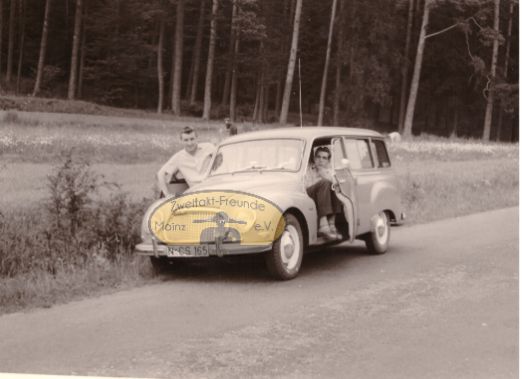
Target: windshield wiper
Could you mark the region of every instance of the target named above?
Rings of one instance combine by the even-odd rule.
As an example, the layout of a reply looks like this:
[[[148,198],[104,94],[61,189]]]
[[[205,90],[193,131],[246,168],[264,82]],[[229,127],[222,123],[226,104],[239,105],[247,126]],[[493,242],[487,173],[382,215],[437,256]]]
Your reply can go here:
[[[232,172],[232,174],[246,172],[254,171],[261,172],[267,169],[267,166],[257,165],[252,165],[237,171]]]

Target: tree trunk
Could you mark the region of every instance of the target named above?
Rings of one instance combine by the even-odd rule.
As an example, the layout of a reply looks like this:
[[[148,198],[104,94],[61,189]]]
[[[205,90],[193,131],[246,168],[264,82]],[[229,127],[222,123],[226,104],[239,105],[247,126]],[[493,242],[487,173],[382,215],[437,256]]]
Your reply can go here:
[[[20,33],[19,40],[19,51],[17,71],[16,90],[17,95],[20,91],[20,87],[22,71],[23,57],[25,37],[25,0],[19,0],[19,35]]]
[[[258,76],[257,84],[256,89],[256,95],[254,103],[254,108],[252,116],[252,121],[256,122],[258,121],[258,117],[260,105],[260,100],[262,96],[262,74],[261,72]]]
[[[262,122],[267,122],[269,119],[268,115],[269,113],[269,106],[270,96],[271,84],[269,83],[265,83],[263,101],[263,106],[261,110],[261,118]]]
[[[293,29],[291,46],[288,66],[283,97],[280,116],[279,121],[280,124],[286,124],[287,122],[293,78],[295,69],[295,65],[297,54],[298,41],[299,33],[299,27],[301,14],[302,4],[302,0],[296,0],[295,13],[294,25]]]
[[[266,65],[263,58],[261,60],[259,67],[258,79],[256,97],[254,110],[253,117],[252,116],[254,122],[262,122],[262,115],[264,107],[265,89]],[[258,57],[264,57],[265,53],[264,44],[262,41],[259,46]]]
[[[85,12],[86,7],[84,2],[82,13],[82,20],[81,35],[79,64],[78,75],[77,98],[81,99],[83,95],[83,81],[85,61],[85,52],[86,36],[85,19],[86,21]]]
[[[75,20],[74,27],[73,44],[71,58],[71,62],[69,82],[68,91],[68,99],[70,100],[74,99],[76,91],[76,85],[79,49],[80,41],[80,31],[82,15],[82,0],[76,0]]]
[[[4,21],[3,16],[3,0],[0,0],[0,77],[1,79],[2,68],[2,60],[3,42],[2,44],[3,38],[3,25]],[[0,81],[0,90],[1,88],[1,80]]]
[[[15,27],[16,5],[17,0],[10,0],[10,11],[9,24],[8,29],[9,27],[8,46],[7,67],[6,78],[6,82],[9,83],[11,82],[13,68],[14,50]]]
[[[69,5],[70,0],[65,0],[65,26],[64,31],[66,35],[66,39],[69,43],[70,36],[69,23],[70,14]]]
[[[290,37],[290,31],[292,27],[293,15],[291,9],[293,6],[294,0],[284,0],[283,5],[283,18],[287,23],[288,33],[281,34],[280,45],[280,56],[284,58],[289,49],[290,43],[289,35]],[[287,67],[280,65],[278,70],[277,85],[276,97],[275,106],[275,114],[279,115],[281,111],[283,88],[284,88],[285,76]]]
[[[418,46],[418,38],[420,34],[420,25],[418,24],[422,23],[423,4],[425,0],[414,0],[413,20],[412,25],[412,40],[411,42],[412,46]],[[412,51],[413,58],[412,56],[412,62],[414,58],[414,55]]]
[[[388,123],[392,128],[395,124],[395,120],[397,120],[396,114],[397,106],[397,97],[396,93],[392,93],[391,98],[391,103],[389,111]]]
[[[407,91],[409,71],[410,53],[410,49],[411,41],[414,10],[414,0],[409,0],[408,15],[407,25],[406,38],[405,46],[403,56],[403,62],[401,75],[402,75],[401,89],[399,111],[399,132],[402,132],[404,128],[404,121]]]
[[[234,51],[235,40],[234,42],[235,34],[235,27],[237,11],[237,0],[233,0],[232,12],[231,21],[231,25],[229,41],[228,62],[227,67],[223,89],[222,101],[221,103],[224,108],[229,100],[230,96],[230,86],[232,71],[234,56],[233,57]]]
[[[234,46],[234,53],[233,58],[234,56],[233,64],[231,82],[230,104],[229,107],[229,117],[233,123],[234,120],[235,122],[236,114],[237,90],[237,81],[238,77],[237,73],[238,69],[237,58],[239,51],[239,40],[240,38],[239,31],[236,27],[235,33]]]
[[[205,83],[204,103],[203,108],[203,113],[202,118],[207,121],[210,117],[211,106],[212,84],[213,69],[214,61],[214,57],[216,38],[216,26],[217,20],[218,0],[212,0],[212,12],[210,28],[209,47]]]
[[[162,9],[160,17],[159,36],[158,40],[157,53],[157,66],[158,88],[158,96],[157,113],[162,113],[163,106],[164,100],[164,79],[163,56],[164,43],[165,31],[165,14],[163,9]]]
[[[327,45],[325,62],[323,72],[320,97],[319,104],[319,112],[317,124],[319,126],[323,126],[324,108],[325,102],[327,81],[329,65],[330,58],[331,44],[335,20],[335,16],[337,4],[337,0],[332,0],[332,8],[330,21],[328,38]]]
[[[482,140],[487,142],[490,138],[491,130],[491,123],[493,108],[494,97],[493,88],[495,84],[496,71],[498,52],[498,38],[495,38],[493,44],[492,55],[492,59],[490,73],[490,78],[488,96],[485,116],[484,121],[484,126]],[[499,14],[500,0],[494,0],[494,29],[498,34],[499,30]]]
[[[450,137],[452,139],[457,138],[458,136],[457,131],[458,133],[458,109],[456,106],[453,113],[453,122],[452,131]]]
[[[507,33],[505,53],[504,59],[503,72],[504,80],[508,83],[508,73],[510,54],[510,50],[512,31],[513,18],[514,6],[514,1],[510,0],[509,11],[508,28]],[[496,137],[496,141],[500,141],[501,137],[504,111],[500,108],[498,112],[497,133]]]
[[[341,79],[341,75],[342,63],[339,57],[336,60],[335,82],[335,86],[333,104],[333,125],[335,126],[339,125],[339,115],[340,101]]]
[[[49,25],[49,16],[50,10],[51,0],[46,0],[44,15],[44,19],[43,23],[41,40],[40,45],[39,59],[38,62],[36,79],[33,91],[32,96],[35,96],[39,93],[41,85],[43,75],[43,71],[45,63],[45,58],[47,46],[47,40]]]
[[[275,108],[274,110],[276,115],[280,113],[280,109],[282,96],[282,79],[280,78],[278,78],[276,84],[276,91],[275,104]]]
[[[426,0],[424,5],[422,21],[419,38],[414,68],[413,76],[411,82],[409,97],[407,107],[404,124],[403,132],[404,136],[409,137],[412,133],[412,127],[416,101],[420,79],[422,65],[424,46],[425,48],[425,38],[427,27],[429,22],[430,0]]]
[[[181,81],[183,57],[183,35],[184,13],[184,0],[177,0],[176,17],[175,42],[174,48],[175,54],[173,77],[173,84],[171,102],[172,110],[175,116],[181,116]]]
[[[340,3],[339,22],[337,36],[336,66],[335,75],[335,85],[333,105],[333,125],[339,125],[340,92],[341,90],[341,73],[343,64],[342,53],[344,45],[344,19],[345,15],[344,11],[345,5],[345,0],[341,0]]]
[[[199,74],[200,60],[202,44],[204,25],[206,0],[201,0],[200,10],[197,33],[193,52],[192,63],[192,75],[190,81],[191,84],[190,89],[190,105],[194,105],[196,100],[197,90],[199,78]]]

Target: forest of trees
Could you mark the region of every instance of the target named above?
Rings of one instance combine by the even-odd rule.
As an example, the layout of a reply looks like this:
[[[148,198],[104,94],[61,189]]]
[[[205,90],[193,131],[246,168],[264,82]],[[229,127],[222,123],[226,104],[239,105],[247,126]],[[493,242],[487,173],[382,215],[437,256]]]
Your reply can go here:
[[[518,0],[0,0],[0,93],[85,100],[110,105],[196,116],[204,119],[229,117],[233,120],[287,123],[290,111],[294,122],[301,106],[308,124],[368,127],[383,131],[397,130],[406,135],[423,133],[481,138],[487,140],[518,141]]]

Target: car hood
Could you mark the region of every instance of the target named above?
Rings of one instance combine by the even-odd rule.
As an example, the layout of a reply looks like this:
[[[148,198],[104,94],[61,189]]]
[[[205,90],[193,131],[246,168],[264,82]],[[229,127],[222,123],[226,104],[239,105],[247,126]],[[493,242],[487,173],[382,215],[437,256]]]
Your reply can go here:
[[[185,193],[214,190],[228,190],[245,192],[260,196],[266,196],[272,193],[277,193],[291,191],[298,191],[303,186],[299,174],[295,173],[277,172],[251,172],[244,173],[220,175],[209,177],[202,182],[190,188]]]

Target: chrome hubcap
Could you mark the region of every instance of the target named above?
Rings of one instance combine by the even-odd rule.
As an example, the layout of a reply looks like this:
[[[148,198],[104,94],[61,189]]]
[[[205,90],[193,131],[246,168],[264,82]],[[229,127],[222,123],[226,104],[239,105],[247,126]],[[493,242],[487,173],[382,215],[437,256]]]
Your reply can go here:
[[[385,244],[387,240],[389,231],[388,228],[387,218],[385,214],[381,213],[376,221],[375,230],[377,239],[380,244]]]
[[[281,260],[285,268],[289,271],[293,270],[297,265],[299,261],[300,249],[300,242],[298,233],[295,227],[291,225],[287,225],[287,226],[281,237],[280,242],[281,246],[280,247]]]

